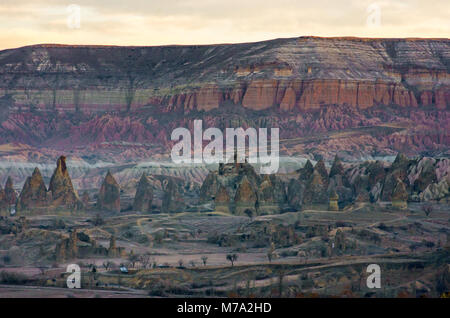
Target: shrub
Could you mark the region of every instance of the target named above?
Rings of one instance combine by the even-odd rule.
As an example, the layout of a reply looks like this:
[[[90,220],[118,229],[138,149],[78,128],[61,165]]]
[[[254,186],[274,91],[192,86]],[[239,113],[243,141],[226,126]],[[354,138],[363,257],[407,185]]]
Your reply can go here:
[[[9,272],[4,271],[0,272],[0,283],[6,284],[17,285],[21,285],[25,284],[28,280],[28,278],[26,275],[19,273]]]

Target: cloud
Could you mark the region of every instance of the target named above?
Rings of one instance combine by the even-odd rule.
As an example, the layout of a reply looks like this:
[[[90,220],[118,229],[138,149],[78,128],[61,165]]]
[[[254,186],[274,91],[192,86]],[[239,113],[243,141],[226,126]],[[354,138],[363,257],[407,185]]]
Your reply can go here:
[[[4,0],[0,5],[0,49],[40,43],[136,45],[191,44],[222,43],[255,41],[281,37],[292,37],[306,35],[330,36],[393,37],[449,37],[450,23],[450,2],[446,0],[349,0],[337,1],[315,0],[279,0],[275,1],[251,0],[236,0],[220,1],[206,0],[124,1],[102,0],[95,1],[79,0],[65,2],[53,0]],[[72,29],[67,26],[67,6],[72,3],[78,5],[81,10],[81,24],[79,29]],[[367,8],[374,3],[380,8],[380,25],[372,28],[366,23],[368,14]]]

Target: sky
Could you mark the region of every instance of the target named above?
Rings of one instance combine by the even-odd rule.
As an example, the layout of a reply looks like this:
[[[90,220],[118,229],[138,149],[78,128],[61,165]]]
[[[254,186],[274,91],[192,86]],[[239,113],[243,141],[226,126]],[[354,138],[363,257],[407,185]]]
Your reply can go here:
[[[299,36],[348,36],[389,38],[398,37],[450,38],[450,0],[344,0],[336,1],[314,0],[161,0],[157,1],[149,0],[126,1],[104,0],[0,0],[0,49],[13,48],[27,45],[48,43],[98,45],[144,45],[238,43]]]

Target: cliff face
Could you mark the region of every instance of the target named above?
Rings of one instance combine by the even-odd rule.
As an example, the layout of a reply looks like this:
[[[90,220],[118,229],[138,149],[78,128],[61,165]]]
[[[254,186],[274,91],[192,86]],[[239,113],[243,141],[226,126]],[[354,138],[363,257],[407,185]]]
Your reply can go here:
[[[172,128],[189,125],[192,118],[202,118],[209,126],[222,127],[244,126],[261,127],[277,125],[283,138],[294,138],[340,130],[394,123],[395,129],[408,129],[403,133],[391,132],[362,140],[340,140],[338,145],[329,139],[325,144],[316,144],[311,147],[324,156],[331,149],[330,156],[341,150],[361,156],[381,152],[392,155],[398,151],[405,151],[411,154],[448,149],[449,137],[445,132],[449,127],[448,106],[450,102],[450,39],[377,39],[301,37],[261,42],[225,45],[139,47],[38,45],[0,51],[0,143],[18,142],[34,146],[64,149],[76,149],[79,153],[109,157],[113,153],[118,162],[166,152],[170,144],[169,139]]]
[[[225,45],[145,47],[131,47],[39,45],[0,51],[0,89],[14,98],[13,110],[24,109],[52,109],[89,112],[136,109],[148,104],[162,106],[162,111],[173,111],[210,110],[219,107],[227,101],[252,109],[260,110],[274,107],[283,111],[313,109],[326,105],[343,105],[364,109],[378,104],[411,107],[436,105],[440,109],[446,108],[450,100],[449,89],[450,41],[446,39],[377,39],[301,37],[252,43]]]

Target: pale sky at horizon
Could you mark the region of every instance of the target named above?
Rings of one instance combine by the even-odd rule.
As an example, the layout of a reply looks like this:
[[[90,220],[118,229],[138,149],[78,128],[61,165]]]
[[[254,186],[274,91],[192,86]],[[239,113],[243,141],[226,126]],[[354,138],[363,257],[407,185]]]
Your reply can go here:
[[[352,0],[334,1],[316,0],[312,1],[294,0],[229,0],[225,1],[205,0],[124,1],[104,0],[95,1],[79,0],[62,1],[52,0],[0,0],[0,49],[4,49],[44,43],[100,45],[152,45],[233,43],[257,41],[283,37],[294,37],[311,35],[320,36],[398,37],[450,38],[450,0]],[[80,23],[78,29],[76,9],[80,9]]]

